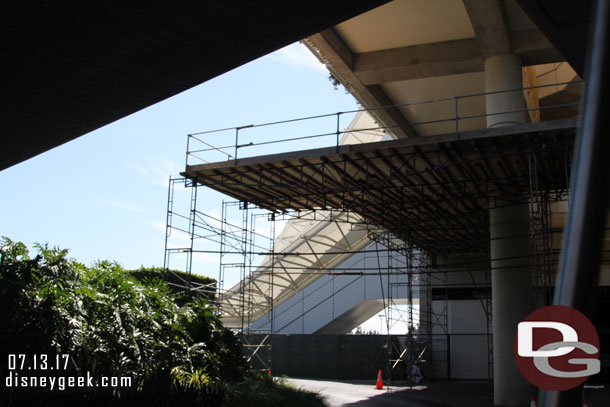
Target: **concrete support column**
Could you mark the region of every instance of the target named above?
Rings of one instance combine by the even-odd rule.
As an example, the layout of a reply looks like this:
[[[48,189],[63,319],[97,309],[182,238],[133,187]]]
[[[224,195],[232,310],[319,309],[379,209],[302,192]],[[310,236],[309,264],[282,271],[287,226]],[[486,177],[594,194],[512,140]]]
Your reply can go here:
[[[492,281],[492,314],[493,348],[494,406],[527,406],[534,389],[523,377],[516,366],[513,354],[513,342],[518,324],[533,310],[532,277],[530,258],[530,237],[528,207],[527,203],[514,204],[500,199],[493,199],[490,214],[490,222]]]
[[[485,60],[485,88],[486,92],[491,92],[523,88],[522,69],[521,60],[519,56],[512,54],[498,55],[490,57]],[[522,124],[526,122],[526,111],[516,112],[513,111],[526,109],[524,98],[523,91],[519,91],[505,92],[486,95],[486,113],[491,116],[487,116],[487,128],[511,125]],[[514,112],[505,114],[494,114],[503,112]]]

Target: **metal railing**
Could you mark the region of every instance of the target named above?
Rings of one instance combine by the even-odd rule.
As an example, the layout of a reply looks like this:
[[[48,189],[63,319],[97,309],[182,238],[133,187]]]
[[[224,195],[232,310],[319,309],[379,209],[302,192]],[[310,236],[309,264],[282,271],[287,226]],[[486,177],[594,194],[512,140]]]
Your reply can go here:
[[[487,125],[480,120],[490,117],[520,113],[527,114],[531,112],[578,107],[579,102],[566,103],[490,113],[485,112],[485,96],[517,92],[522,93],[529,90],[583,83],[579,80],[490,92],[477,93],[371,108],[367,108],[265,123],[225,128],[188,134],[187,141],[186,166],[231,160],[242,158],[288,151],[295,151],[313,148],[310,141],[316,139],[315,147],[339,146],[343,135],[366,132],[380,134],[400,131],[427,132],[431,134],[443,134],[483,128]],[[449,104],[453,109],[444,108],[452,112],[450,116],[408,123],[409,130],[399,125],[385,126],[380,124],[372,127],[358,128],[344,128],[358,112],[369,112],[375,117],[383,111],[398,110],[408,113],[435,104]],[[234,140],[234,144],[226,143],[227,139]],[[291,137],[282,137],[277,135],[291,134]],[[426,126],[431,130],[425,131]],[[476,113],[481,110],[485,113]]]

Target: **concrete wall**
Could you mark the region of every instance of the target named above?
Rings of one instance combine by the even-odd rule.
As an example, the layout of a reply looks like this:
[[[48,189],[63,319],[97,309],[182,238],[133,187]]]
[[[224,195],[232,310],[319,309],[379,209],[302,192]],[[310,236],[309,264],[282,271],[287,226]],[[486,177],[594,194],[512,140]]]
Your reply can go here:
[[[433,337],[431,339],[431,347],[432,351],[428,357],[430,362],[430,371],[429,376],[436,378],[455,379],[488,379],[488,337],[486,329],[487,320],[480,300],[456,300],[438,301],[432,303],[433,310],[437,315],[433,318],[437,323],[432,326]],[[442,326],[446,324],[447,332]],[[447,322],[444,320],[446,314]]]
[[[486,317],[479,300],[455,300],[448,303],[449,313],[450,355],[451,379],[488,379],[488,339],[486,333]]]

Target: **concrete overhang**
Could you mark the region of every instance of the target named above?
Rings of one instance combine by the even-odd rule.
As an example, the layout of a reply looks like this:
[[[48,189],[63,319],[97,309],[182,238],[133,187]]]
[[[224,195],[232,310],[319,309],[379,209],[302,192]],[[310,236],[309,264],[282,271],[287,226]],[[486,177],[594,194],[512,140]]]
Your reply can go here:
[[[567,65],[562,54],[515,0],[441,0],[433,2],[418,0],[396,0],[307,38],[304,43],[328,68],[331,73],[365,107],[371,109],[466,95],[481,95],[461,100],[458,107],[451,103],[439,104],[432,103],[381,109],[371,112],[377,121],[399,138],[425,136],[450,132],[452,123],[418,126],[431,118],[476,116],[479,118],[466,121],[459,131],[485,128],[485,93],[484,62],[488,57],[504,54],[516,54],[521,60],[524,70],[524,88],[535,87],[549,65]],[[577,109],[543,111],[543,120],[573,117],[578,114]],[[556,82],[579,80],[576,72],[569,68],[557,71]],[[570,104],[578,101],[581,92],[567,94]],[[543,107],[545,102],[537,96],[531,96]],[[545,7],[554,8],[552,2],[545,2]]]
[[[142,3],[93,1],[77,3],[57,2],[12,2],[3,6],[1,22],[3,39],[1,76],[5,94],[0,121],[2,144],[0,151],[0,170],[13,165],[190,88],[252,60],[386,2],[382,0],[309,1],[298,6],[290,2],[269,3],[235,0],[231,1],[169,2]]]

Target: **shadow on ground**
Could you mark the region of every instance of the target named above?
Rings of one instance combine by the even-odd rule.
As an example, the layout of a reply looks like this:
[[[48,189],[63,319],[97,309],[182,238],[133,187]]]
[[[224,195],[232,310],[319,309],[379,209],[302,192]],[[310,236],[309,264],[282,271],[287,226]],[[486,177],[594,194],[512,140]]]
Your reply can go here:
[[[480,382],[444,382],[432,383],[426,386],[410,388],[399,388],[395,390],[390,390],[364,400],[343,405],[346,407],[375,407],[379,406],[424,407],[488,407],[493,406],[493,390],[491,382]]]

